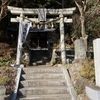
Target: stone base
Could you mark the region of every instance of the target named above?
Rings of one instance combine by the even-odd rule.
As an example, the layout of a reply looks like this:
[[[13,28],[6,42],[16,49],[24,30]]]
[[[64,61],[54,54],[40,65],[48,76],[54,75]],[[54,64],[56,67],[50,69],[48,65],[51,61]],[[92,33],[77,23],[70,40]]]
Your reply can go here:
[[[33,64],[33,66],[37,66],[37,63],[36,62],[31,64]]]
[[[6,90],[5,86],[0,86],[0,95],[5,95],[6,94]]]
[[[86,59],[80,59],[82,58],[78,59],[74,59],[72,63],[86,63]]]
[[[26,65],[22,64],[21,63],[20,68],[24,68],[25,66]]]
[[[0,95],[0,100],[10,100],[10,96],[8,95]]]
[[[100,88],[98,87],[90,87],[86,86],[86,93],[87,97],[91,100],[100,100]]]

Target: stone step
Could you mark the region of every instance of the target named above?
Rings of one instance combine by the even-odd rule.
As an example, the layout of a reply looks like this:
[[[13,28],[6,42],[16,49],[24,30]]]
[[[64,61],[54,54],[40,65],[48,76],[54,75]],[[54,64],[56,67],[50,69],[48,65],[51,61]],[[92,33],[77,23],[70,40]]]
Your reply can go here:
[[[30,87],[19,89],[18,94],[18,96],[22,96],[33,95],[43,95],[56,94],[68,94],[69,92],[68,93],[68,88],[64,86],[56,87],[57,86],[53,87],[48,86],[50,87],[46,86],[48,87]]]
[[[48,61],[49,63],[49,60],[44,58],[41,60],[36,60],[32,62],[33,67],[34,66],[39,65],[43,65],[47,63]]]
[[[41,61],[36,61],[37,64],[42,64],[43,62],[43,60],[39,60]]]
[[[48,57],[43,57],[43,60],[48,60]]]
[[[29,75],[26,74],[21,76],[21,80],[35,79],[64,79],[64,75],[61,73],[37,73],[33,74],[27,74]]]
[[[16,100],[72,100],[71,97],[71,95],[69,93],[69,89],[68,89],[66,81],[62,70],[61,67],[49,67],[49,65],[44,66],[40,65],[42,66],[35,66],[23,68],[22,74],[20,79],[20,83],[18,91],[17,98]]]
[[[52,80],[50,79],[37,79],[33,80],[30,80],[20,81],[20,88],[25,87],[31,87],[44,86],[66,86],[67,82],[66,84],[65,80],[59,79],[60,80],[55,79],[57,80],[53,79]]]
[[[23,74],[27,74],[40,73],[62,73],[62,72],[61,68],[55,67],[51,68],[53,67],[35,67],[31,68],[32,67],[28,68],[23,68],[22,73]]]
[[[54,95],[29,95],[25,97],[20,97],[16,100],[72,100],[70,95],[68,94],[58,94],[60,95],[56,94],[52,94]]]

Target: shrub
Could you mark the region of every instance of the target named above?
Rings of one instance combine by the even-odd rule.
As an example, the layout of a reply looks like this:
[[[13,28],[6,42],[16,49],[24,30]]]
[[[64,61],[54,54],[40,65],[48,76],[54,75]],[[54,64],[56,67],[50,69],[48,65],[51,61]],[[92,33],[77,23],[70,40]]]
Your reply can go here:
[[[1,58],[3,59],[0,59],[0,66],[7,66],[14,63],[14,62],[9,59],[5,58]]]
[[[6,88],[6,93],[9,94],[13,91],[14,87],[13,87],[15,83],[16,71],[18,70],[10,66],[3,66],[1,67],[0,68],[0,86],[5,86]]]
[[[95,72],[94,65],[94,61],[92,60],[93,61],[88,61],[84,64],[82,64],[80,72],[81,76],[91,80],[93,83],[95,80]]]
[[[75,87],[75,90],[77,94],[78,95],[82,93],[82,88],[81,87],[77,87],[76,89]]]
[[[9,77],[5,76],[1,77],[0,78],[0,85],[7,85],[11,80]]]

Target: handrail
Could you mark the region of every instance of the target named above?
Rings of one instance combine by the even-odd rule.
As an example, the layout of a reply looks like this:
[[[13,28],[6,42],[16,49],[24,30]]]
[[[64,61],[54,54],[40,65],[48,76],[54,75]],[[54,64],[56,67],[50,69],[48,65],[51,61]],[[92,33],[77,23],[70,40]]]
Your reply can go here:
[[[14,89],[15,89],[12,95],[10,100],[16,100],[18,90],[20,78],[21,74],[21,70],[23,69],[19,68],[17,70],[17,75],[15,79],[15,84]]]
[[[73,86],[68,73],[67,69],[64,67],[62,67],[63,72],[65,76],[66,81],[69,89],[70,95],[71,93],[72,100],[77,100],[77,96]]]

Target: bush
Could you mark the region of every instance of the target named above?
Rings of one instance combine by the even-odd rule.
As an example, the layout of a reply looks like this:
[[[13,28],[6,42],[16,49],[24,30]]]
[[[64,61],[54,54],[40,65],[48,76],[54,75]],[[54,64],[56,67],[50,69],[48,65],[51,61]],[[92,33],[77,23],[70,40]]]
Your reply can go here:
[[[94,62],[92,59],[91,61],[87,61],[84,65],[83,63],[80,71],[81,76],[91,80],[93,82],[95,82],[95,75]]]
[[[3,59],[0,59],[0,66],[7,66],[13,64],[14,62],[9,59],[5,58],[1,58]]]
[[[0,86],[5,86],[6,88],[6,93],[9,94],[13,91],[14,87],[13,87],[15,83],[16,71],[18,71],[14,68],[10,66],[3,66],[1,67],[0,68]]]
[[[76,94],[78,95],[82,93],[82,88],[81,87],[77,87],[76,89],[75,87]]]
[[[11,80],[12,79],[6,76],[2,76],[4,77],[0,77],[0,85],[7,85]]]

